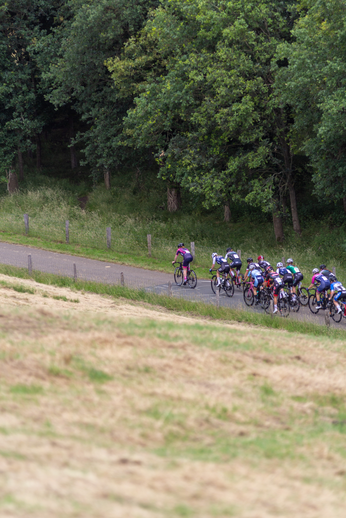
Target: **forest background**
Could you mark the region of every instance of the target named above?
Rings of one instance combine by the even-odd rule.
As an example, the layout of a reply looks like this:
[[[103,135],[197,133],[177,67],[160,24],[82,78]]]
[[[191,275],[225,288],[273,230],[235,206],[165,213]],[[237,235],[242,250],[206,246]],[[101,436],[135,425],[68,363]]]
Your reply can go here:
[[[223,242],[225,246],[244,247],[244,236],[263,249],[283,247],[311,249],[314,257],[344,259],[346,248],[346,4],[340,0],[266,1],[238,0],[91,0],[87,3],[81,0],[10,0],[0,4],[0,165],[1,185],[0,223],[2,231],[11,230],[8,214],[28,212],[35,218],[49,218],[55,210],[64,221],[82,204],[88,214],[106,222],[123,222],[123,232],[128,235],[130,227],[153,233],[176,240],[197,241],[206,246]]]

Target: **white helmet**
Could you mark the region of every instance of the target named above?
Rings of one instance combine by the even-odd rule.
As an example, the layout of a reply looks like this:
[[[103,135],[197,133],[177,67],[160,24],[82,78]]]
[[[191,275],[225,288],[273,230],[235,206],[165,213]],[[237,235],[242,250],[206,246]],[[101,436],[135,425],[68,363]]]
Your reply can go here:
[[[294,259],[290,258],[289,259],[288,258],[286,262],[288,263],[286,264],[293,264],[293,260]]]
[[[255,269],[256,265],[255,267],[255,264],[251,263],[249,266],[250,271],[251,270]]]
[[[212,256],[212,260],[215,256],[216,258],[218,254],[216,253],[212,253],[211,258]]]
[[[276,266],[278,267],[276,268],[282,268],[283,267],[283,263],[282,262],[278,262]]]
[[[312,271],[313,274],[315,274],[319,273],[319,269],[318,268],[314,268]]]

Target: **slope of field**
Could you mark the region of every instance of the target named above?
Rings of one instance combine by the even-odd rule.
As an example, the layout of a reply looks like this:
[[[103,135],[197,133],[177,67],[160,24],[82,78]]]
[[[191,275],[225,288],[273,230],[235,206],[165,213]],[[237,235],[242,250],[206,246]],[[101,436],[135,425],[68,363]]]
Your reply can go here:
[[[345,513],[346,354],[344,342],[236,324],[224,324],[173,314],[147,306],[131,304],[105,297],[0,276],[0,407],[0,515],[5,517],[199,517],[241,517],[252,518],[304,516],[310,518],[344,517]]]

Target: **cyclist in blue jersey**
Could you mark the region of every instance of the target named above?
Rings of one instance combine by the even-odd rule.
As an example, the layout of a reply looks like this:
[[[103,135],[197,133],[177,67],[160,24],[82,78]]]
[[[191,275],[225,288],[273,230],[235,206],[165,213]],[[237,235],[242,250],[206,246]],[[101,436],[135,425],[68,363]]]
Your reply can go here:
[[[188,249],[184,247],[184,243],[180,243],[179,242],[177,251],[173,262],[171,263],[174,264],[177,260],[177,259],[180,254],[183,258],[183,262],[182,266],[183,268],[184,280],[183,284],[186,285],[187,283],[187,271],[190,270],[190,264],[193,260],[193,256],[192,255]]]
[[[230,266],[228,263],[227,259],[222,256],[217,254],[218,253],[212,253],[211,257],[213,261],[212,266],[209,271],[211,273],[214,266],[216,262],[220,267],[216,270],[217,280],[217,286],[219,286],[221,282],[220,279],[220,273],[226,273],[226,279],[228,275],[230,270]]]
[[[291,272],[285,267],[284,266],[282,262],[278,262],[280,263],[277,263],[277,268],[276,273],[283,277],[282,278],[284,284],[287,284],[288,288],[291,288],[293,285],[293,276]]]
[[[321,309],[322,307],[320,303],[320,294],[325,290],[329,290],[330,288],[330,284],[329,277],[327,278],[326,276],[319,272],[319,269],[315,268],[312,271],[313,275],[312,279],[311,284],[308,288],[308,290],[312,289],[314,287],[319,284],[319,286],[317,286],[316,292],[316,296],[317,302],[316,309]]]
[[[332,272],[329,277],[329,279],[331,283],[330,288],[331,290],[329,298],[331,301],[334,295],[334,297],[333,302],[337,309],[337,312],[341,314],[342,310],[340,306],[339,301],[341,301],[345,303],[346,299],[346,289],[342,284],[341,282],[337,281],[336,277]]]
[[[245,276],[244,281],[251,278],[254,284],[255,305],[256,303],[256,306],[259,302],[260,289],[263,284],[264,280],[261,269],[256,267],[255,263],[251,263],[248,268]]]

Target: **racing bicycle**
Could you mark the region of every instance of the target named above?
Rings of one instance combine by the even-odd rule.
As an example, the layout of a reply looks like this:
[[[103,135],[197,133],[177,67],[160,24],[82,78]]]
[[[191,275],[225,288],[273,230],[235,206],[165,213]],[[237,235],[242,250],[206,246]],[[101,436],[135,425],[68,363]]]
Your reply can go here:
[[[232,279],[227,277],[227,274],[220,272],[221,274],[220,283],[218,287],[217,284],[217,276],[214,274],[211,279],[211,288],[215,295],[218,289],[220,293],[222,289],[223,289],[228,297],[232,297],[234,294],[234,285]],[[215,271],[213,269],[211,273]]]
[[[184,278],[184,274],[182,264],[182,262],[178,261],[174,263],[173,262],[173,267],[176,264],[180,265],[176,267],[174,271],[174,280],[176,284],[176,285],[180,286],[183,284]],[[196,273],[192,270],[188,268],[187,275],[187,284],[190,288],[194,289],[197,285],[197,277]]]

